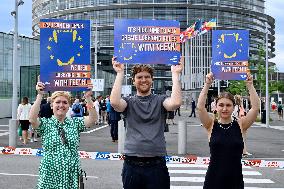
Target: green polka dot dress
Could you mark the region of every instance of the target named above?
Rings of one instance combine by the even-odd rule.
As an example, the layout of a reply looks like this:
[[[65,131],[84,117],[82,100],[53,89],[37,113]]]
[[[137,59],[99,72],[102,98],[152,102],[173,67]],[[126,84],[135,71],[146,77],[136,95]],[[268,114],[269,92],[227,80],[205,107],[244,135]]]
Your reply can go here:
[[[64,122],[60,123],[53,115],[51,118],[41,118],[40,123],[41,121],[38,131],[41,135],[42,139],[42,143],[44,152],[44,156],[41,161],[39,169],[39,178],[37,186],[37,189],[78,189],[78,179],[81,168],[80,164],[80,160],[78,150],[80,139],[80,132],[85,130],[84,118],[65,118]],[[67,143],[63,144],[60,135],[60,129],[64,129],[66,139]]]

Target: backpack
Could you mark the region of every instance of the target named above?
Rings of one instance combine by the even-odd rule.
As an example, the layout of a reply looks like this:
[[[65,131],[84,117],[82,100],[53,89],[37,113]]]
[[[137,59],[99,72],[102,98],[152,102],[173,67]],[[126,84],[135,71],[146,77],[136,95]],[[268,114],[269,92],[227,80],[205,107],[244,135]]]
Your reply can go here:
[[[72,110],[73,110],[74,113],[80,113],[81,109],[80,108],[80,104],[75,104]]]

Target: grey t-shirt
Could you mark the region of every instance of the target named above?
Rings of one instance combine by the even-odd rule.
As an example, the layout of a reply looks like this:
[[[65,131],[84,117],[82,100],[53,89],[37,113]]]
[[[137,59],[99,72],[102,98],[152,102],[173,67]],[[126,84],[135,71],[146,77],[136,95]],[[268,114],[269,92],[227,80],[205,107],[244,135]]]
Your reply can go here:
[[[126,134],[124,150],[125,155],[146,157],[157,156],[162,156],[166,155],[166,144],[164,134],[164,130],[167,110],[163,106],[163,101],[168,97],[165,95],[158,95],[150,94],[152,95],[141,97],[143,96],[138,96],[122,97],[127,103],[127,107],[123,113],[126,118]]]

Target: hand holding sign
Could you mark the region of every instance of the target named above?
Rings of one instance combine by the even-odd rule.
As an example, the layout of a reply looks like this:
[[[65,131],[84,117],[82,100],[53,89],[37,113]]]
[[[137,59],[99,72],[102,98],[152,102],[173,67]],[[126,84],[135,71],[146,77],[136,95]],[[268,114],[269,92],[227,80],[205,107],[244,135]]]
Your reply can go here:
[[[36,89],[38,93],[39,94],[43,95],[44,94],[44,90],[45,86],[44,83],[40,82],[40,74],[38,77],[38,81],[36,87]]]
[[[124,73],[124,64],[122,64],[117,61],[116,62],[116,57],[113,57],[112,59],[112,63],[114,70],[118,73]]]
[[[174,73],[180,74],[182,72],[184,65],[184,57],[183,55],[180,59],[179,64],[175,65],[172,65],[171,68],[171,72]]]
[[[247,73],[246,85],[247,87],[248,88],[252,86],[253,86],[253,76],[249,73]]]
[[[213,83],[214,79],[213,73],[211,72],[206,75],[205,83],[209,85],[211,85]]]

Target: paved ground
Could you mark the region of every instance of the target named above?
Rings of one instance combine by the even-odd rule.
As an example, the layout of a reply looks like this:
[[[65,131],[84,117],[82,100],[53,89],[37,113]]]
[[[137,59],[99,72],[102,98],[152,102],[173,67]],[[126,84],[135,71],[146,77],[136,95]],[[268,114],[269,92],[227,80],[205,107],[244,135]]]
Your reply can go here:
[[[254,154],[248,158],[271,160],[284,161],[284,121],[273,120],[270,128],[266,128],[264,124],[257,123],[249,130],[247,143],[249,151]],[[40,157],[30,156],[20,156],[0,155],[1,166],[0,171],[0,188],[12,188],[14,189],[35,188],[38,176],[37,177]],[[92,188],[101,189],[121,189],[121,175],[122,161],[92,160],[82,160],[82,167],[86,170],[89,177],[86,183],[86,189]],[[168,164],[171,178],[171,189],[201,189],[207,167],[200,165],[196,165]],[[244,168],[244,176],[246,189],[259,189],[263,188],[284,189],[284,169],[270,168],[249,168]],[[205,130],[200,125],[198,118],[188,118],[190,111],[182,111],[180,116],[175,117],[176,124],[181,120],[186,121],[187,125],[187,155],[195,155],[201,157],[209,156],[209,151],[207,138]],[[99,125],[93,128],[89,129],[90,133],[82,133],[81,136],[80,150],[88,151],[107,152],[117,152],[117,143],[113,143],[111,140],[108,126]],[[167,149],[169,155],[178,155],[178,129],[177,125],[170,125],[170,132],[166,133]],[[0,146],[8,146],[8,119],[0,119]],[[24,147],[38,148],[42,146],[39,138],[39,142],[34,143],[30,143],[26,146],[23,146],[18,139],[18,147]],[[272,113],[270,117],[275,118],[276,115]]]

